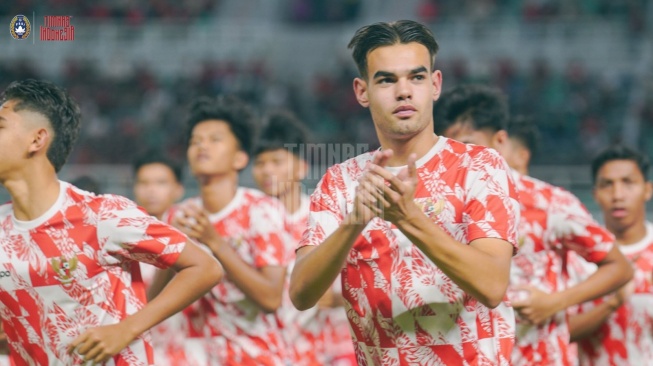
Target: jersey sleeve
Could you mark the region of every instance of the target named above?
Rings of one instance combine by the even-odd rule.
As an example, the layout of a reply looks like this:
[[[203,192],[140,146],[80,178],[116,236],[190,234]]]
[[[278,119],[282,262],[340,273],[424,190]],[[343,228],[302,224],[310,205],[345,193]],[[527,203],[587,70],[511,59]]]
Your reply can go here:
[[[551,231],[547,234],[553,236],[553,241],[558,242],[567,248],[576,252],[587,261],[595,263],[601,262],[614,245],[614,238],[612,234],[598,223],[594,219],[578,198],[569,192],[561,189],[557,189],[553,191],[550,205],[547,226]]]
[[[106,195],[102,199],[98,213],[97,235],[101,250],[116,261],[133,260],[153,265],[160,268],[168,268],[175,263],[183,249],[187,239],[185,235],[176,229],[147,214],[133,202],[126,198],[118,196]]]
[[[491,149],[484,149],[474,155],[468,169],[466,180],[466,197],[463,216],[463,220],[467,225],[467,242],[482,238],[496,238],[505,240],[513,245],[513,252],[517,253],[517,224],[519,219],[520,211],[518,196],[510,169],[504,159]]]
[[[283,206],[278,200],[266,199],[251,205],[249,209],[250,223],[249,237],[246,239],[251,241],[255,268],[260,268],[268,266],[286,266],[291,257],[292,249],[291,238],[286,229],[284,221],[285,213]]]
[[[335,165],[326,171],[310,198],[310,209],[308,219],[307,227],[302,237],[297,246],[297,249],[306,246],[315,246],[319,245],[338,228],[343,219],[344,207],[341,207],[339,197],[343,197],[345,193],[343,177],[338,173],[339,166]]]

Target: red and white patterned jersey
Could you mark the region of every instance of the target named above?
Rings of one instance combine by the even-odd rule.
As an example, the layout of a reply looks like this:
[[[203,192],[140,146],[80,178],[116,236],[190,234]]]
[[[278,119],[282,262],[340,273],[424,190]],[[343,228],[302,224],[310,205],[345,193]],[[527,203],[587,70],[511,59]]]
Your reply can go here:
[[[277,313],[282,324],[284,337],[289,351],[292,365],[332,365],[331,360],[346,353],[353,354],[353,346],[346,314],[344,308],[326,309],[321,309],[317,306],[304,311],[297,310],[292,303],[286,286],[283,305]],[[295,212],[286,216],[286,227],[291,235],[291,252],[295,249],[307,227],[310,204],[310,198],[302,194],[300,208]],[[294,264],[294,255],[288,267],[288,281]]]
[[[0,205],[0,269],[3,275],[0,279],[0,313],[10,346],[10,355],[16,365],[71,365],[83,364],[79,354],[67,355],[67,348],[71,341],[89,328],[117,323],[141,309],[146,301],[138,261],[165,268],[174,264],[185,245],[186,236],[143,212],[131,201],[123,197],[112,195],[96,195],[81,190],[65,182],[60,182],[60,195],[55,204],[40,217],[31,221],[19,221],[14,218],[12,204]],[[155,365],[147,332],[137,338],[106,365]]]
[[[295,257],[293,254],[288,264],[288,271],[284,291],[282,305],[276,312],[279,319],[287,349],[290,364],[300,366],[316,366],[324,364],[318,352],[318,346],[322,341],[322,325],[317,323],[318,306],[300,312],[295,308],[290,299],[289,292],[289,279],[295,263]],[[297,211],[291,214],[287,213],[285,219],[285,226],[290,238],[287,242],[290,252],[294,251],[307,225],[310,202],[308,196],[302,195],[300,206]]]
[[[455,365],[469,364],[488,365],[508,365],[514,340],[514,313],[506,301],[491,310],[465,292],[448,277],[390,222],[375,217],[354,242],[341,274],[343,294],[354,339],[358,363],[362,365],[389,365],[412,364]],[[416,162],[419,180],[414,199],[428,217],[458,242],[465,244],[481,238],[497,238],[506,240],[516,248],[516,232],[519,209],[517,197],[507,163],[493,150],[440,137],[430,151]],[[357,182],[373,158],[373,153],[366,153],[329,168],[312,196],[309,226],[299,246],[319,245],[338,228],[344,217],[353,210]],[[397,174],[401,168],[396,167],[387,169]]]
[[[634,292],[623,305],[610,315],[592,337],[584,339],[578,342],[579,361],[581,366],[594,365],[598,366],[603,365],[642,365],[651,364],[653,357],[653,223],[646,222],[646,235],[640,242],[629,245],[622,245],[618,247],[632,264],[634,271],[633,281],[635,286]],[[583,263],[582,259],[575,257],[569,261],[581,262],[581,265],[569,266],[575,270],[573,276],[583,280],[596,271],[596,265],[589,263]],[[606,299],[602,298],[575,307],[570,313],[582,313],[588,311]]]
[[[208,360],[211,365],[282,365],[286,356],[286,351],[275,313],[265,313],[253,300],[247,297],[228,276],[205,296],[183,312],[187,316],[188,336],[193,337],[190,342],[196,345],[199,337],[204,339]],[[288,236],[285,231],[284,222],[285,211],[281,202],[257,190],[239,187],[232,201],[219,212],[210,215],[209,219],[217,232],[240,256],[243,261],[255,268],[286,266],[292,254],[288,244]],[[198,206],[202,206],[199,198],[191,198]]]
[[[188,365],[184,348],[185,335],[182,331],[184,324],[184,315],[180,312],[176,313],[150,329],[152,347],[157,365],[180,366],[184,366]],[[156,271],[156,267],[148,264],[141,263],[141,273],[147,290],[152,283],[152,280]]]
[[[337,307],[333,308],[320,309],[317,322],[323,326],[324,330],[322,342],[318,344],[319,352],[322,356],[324,361],[323,365],[354,365],[356,360],[355,355],[349,322],[344,307]],[[339,275],[332,286],[330,290],[342,297],[341,276]]]
[[[614,240],[612,235],[595,221],[580,201],[568,191],[539,180],[513,172],[521,205],[521,219],[519,223],[519,253],[512,259],[511,276],[511,287],[522,285],[531,285],[547,293],[559,292],[567,288],[566,273],[566,260],[568,251],[573,250],[589,262],[600,262],[612,248]],[[561,311],[538,327],[526,324],[517,316],[516,321],[516,345],[512,360],[514,365],[569,365],[568,353],[569,333],[565,311]]]

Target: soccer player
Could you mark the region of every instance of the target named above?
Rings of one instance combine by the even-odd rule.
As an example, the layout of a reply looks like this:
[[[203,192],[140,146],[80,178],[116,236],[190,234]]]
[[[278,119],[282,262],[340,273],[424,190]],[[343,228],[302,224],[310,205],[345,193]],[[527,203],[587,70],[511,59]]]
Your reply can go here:
[[[280,200],[286,209],[286,226],[293,239],[289,243],[293,252],[307,226],[310,201],[303,189],[302,180],[307,176],[308,162],[304,159],[308,141],[308,130],[291,112],[275,112],[268,117],[268,123],[260,134],[254,156],[253,176],[259,188],[265,193]],[[346,363],[355,364],[355,358],[346,313],[343,307],[341,291],[329,290],[319,305],[302,312],[295,309],[291,302],[286,288],[284,295],[284,304],[278,313],[283,325],[283,332],[293,365],[342,365]],[[295,255],[288,267],[289,275],[292,268]]]
[[[285,213],[280,202],[257,190],[238,187],[238,173],[248,165],[255,128],[253,114],[248,106],[235,97],[221,96],[217,98],[200,98],[192,105],[187,123],[189,132],[187,156],[190,167],[200,186],[200,196],[183,201],[172,222],[191,237],[204,245],[225,266],[226,278],[196,304],[193,311],[188,311],[191,337],[200,342],[190,342],[186,353],[195,353],[191,348],[203,343],[209,362],[221,365],[282,365],[286,357],[285,345],[274,313],[281,305],[287,263],[292,253],[287,246],[283,217]]]
[[[155,151],[149,151],[136,158],[133,165],[134,177],[134,182],[133,191],[136,202],[145,209],[147,213],[162,221],[167,222],[171,221],[170,210],[176,202],[182,198],[184,194],[184,188],[182,182],[182,168],[178,163],[165,156],[161,152]]]
[[[145,209],[147,213],[166,223],[171,223],[173,207],[174,203],[181,199],[184,193],[182,182],[182,170],[181,166],[158,151],[148,151],[142,155],[136,158],[133,165],[134,177],[133,193],[136,203]],[[156,359],[159,364],[172,366],[177,365],[184,365],[193,363],[185,353],[184,344],[183,326],[184,318],[182,313],[177,313],[151,329],[153,347]],[[141,263],[141,269],[142,277],[148,291],[160,292],[160,289],[152,290],[153,282],[157,270],[155,266]],[[166,273],[165,278],[170,277],[171,273]]]
[[[568,356],[569,335],[565,310],[570,306],[593,299],[615,290],[631,278],[632,271],[625,258],[613,244],[614,237],[596,222],[578,199],[569,192],[536,179],[514,172],[521,208],[521,220],[519,224],[520,250],[512,261],[510,294],[513,306],[518,314],[517,321],[516,345],[512,360],[514,365],[570,365]],[[444,93],[434,107],[438,130],[448,137],[464,142],[493,148],[507,156],[508,138],[505,128],[508,113],[506,101],[497,90],[482,86],[463,85]],[[571,288],[565,287],[566,253],[572,249],[586,260],[598,264],[598,269],[593,276]]]
[[[521,116],[510,118],[507,129],[508,137],[508,143],[507,152],[504,156],[510,167],[523,175],[528,175],[529,165],[534,155],[537,151],[537,147],[539,139],[539,132],[536,126],[531,119]]]
[[[646,219],[646,203],[650,200],[653,193],[653,185],[649,178],[650,163],[647,157],[641,153],[621,145],[615,145],[603,151],[593,160],[591,168],[594,187],[594,198],[602,210],[605,224],[609,231],[614,234],[619,248],[634,267],[635,274],[633,280],[617,292],[602,299],[582,304],[573,312],[577,313],[569,318],[571,338],[577,340],[580,365],[643,365],[651,362],[653,356],[653,224]],[[589,266],[589,270],[579,272],[573,275],[585,277],[594,272],[596,267]]]
[[[0,307],[4,330],[8,337],[12,362],[18,365],[36,364],[40,365],[96,363],[111,365],[153,365],[152,349],[145,331],[189,304],[215,285],[221,277],[221,269],[218,263],[178,231],[147,215],[128,199],[113,195],[95,195],[58,180],[57,173],[65,162],[81,129],[79,107],[64,91],[49,82],[30,79],[11,83],[3,93],[0,109],[0,181],[10,194],[13,201],[0,207]],[[137,261],[176,269],[178,273],[156,299],[147,304]]]
[[[381,147],[379,151],[363,154],[329,168],[311,197],[309,224],[297,251],[297,261],[292,274],[290,292],[293,303],[300,309],[311,308],[329,288],[338,275],[342,274],[343,294],[352,331],[358,363],[366,365],[413,364],[508,364],[514,336],[514,313],[503,300],[509,279],[510,259],[516,249],[516,228],[519,210],[514,188],[506,162],[491,149],[466,145],[434,134],[432,108],[441,91],[442,73],[433,67],[438,46],[430,30],[419,23],[405,20],[388,23],[377,23],[360,28],[349,44],[360,73],[353,83],[356,98],[363,107],[369,108]]]

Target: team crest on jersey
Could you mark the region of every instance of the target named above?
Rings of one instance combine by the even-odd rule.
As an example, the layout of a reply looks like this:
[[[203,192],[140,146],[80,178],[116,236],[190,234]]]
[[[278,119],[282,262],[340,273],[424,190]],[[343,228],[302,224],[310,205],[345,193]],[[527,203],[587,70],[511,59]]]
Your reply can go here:
[[[73,255],[73,258],[67,259],[62,256],[58,258],[52,258],[51,263],[54,270],[58,275],[57,279],[65,286],[70,284],[74,279],[74,271],[77,269],[78,259],[76,255]]]
[[[27,17],[23,15],[17,15],[10,21],[10,33],[14,39],[20,40],[28,38],[31,32],[31,25]]]
[[[439,199],[427,198],[416,203],[421,206],[422,211],[429,217],[433,217],[439,215],[443,211],[445,202],[444,199]]]

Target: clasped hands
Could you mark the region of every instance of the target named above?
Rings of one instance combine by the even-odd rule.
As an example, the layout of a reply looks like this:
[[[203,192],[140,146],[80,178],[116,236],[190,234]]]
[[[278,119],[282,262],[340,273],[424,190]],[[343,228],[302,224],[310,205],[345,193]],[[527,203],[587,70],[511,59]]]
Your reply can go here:
[[[395,224],[410,217],[420,210],[414,201],[414,197],[418,179],[416,171],[416,155],[412,154],[408,157],[407,166],[400,171],[396,176],[384,168],[393,154],[392,150],[377,151],[358,182],[354,203],[353,216],[357,223],[366,224],[376,216]]]

